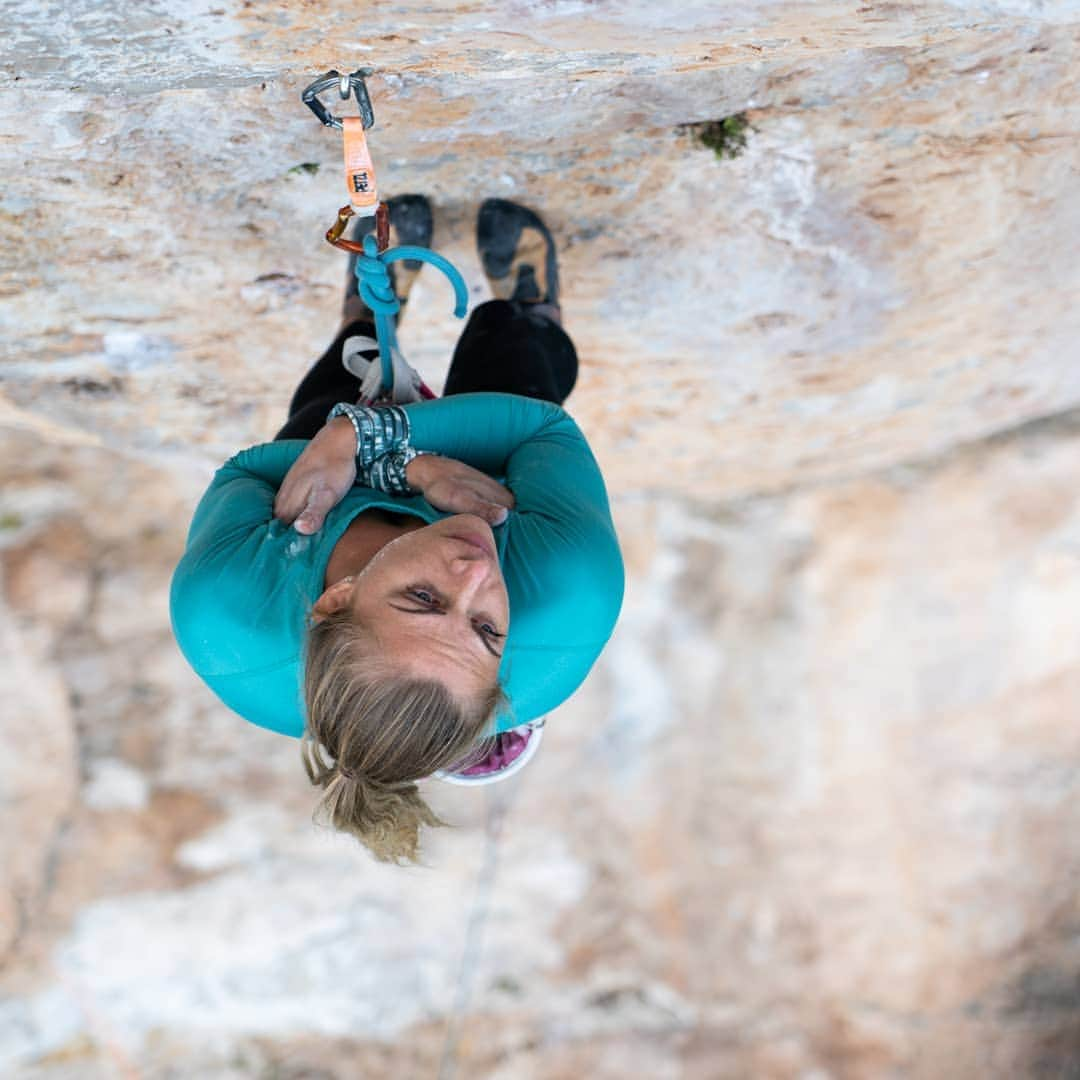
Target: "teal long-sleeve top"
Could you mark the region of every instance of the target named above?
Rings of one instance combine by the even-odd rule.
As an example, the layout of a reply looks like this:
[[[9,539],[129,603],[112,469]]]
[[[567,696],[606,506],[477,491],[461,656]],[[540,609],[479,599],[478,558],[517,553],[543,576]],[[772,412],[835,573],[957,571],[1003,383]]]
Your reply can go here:
[[[581,685],[613,631],[623,599],[624,569],[602,475],[579,427],[561,407],[543,401],[502,393],[472,393],[407,405],[412,447],[460,460],[507,484],[517,503],[505,523],[494,528],[498,557],[508,592],[510,620],[499,674],[511,706],[496,718],[497,731],[546,715]],[[372,507],[413,514],[430,524],[447,516],[420,496],[392,497],[357,484],[329,514],[320,532],[306,537],[272,516],[277,489],[308,441],[285,440],[248,448],[222,465],[196,508],[183,556],[171,580],[170,609],[174,635],[191,667],[227,706],[255,724],[298,738],[305,729],[301,668],[308,615],[322,591],[330,553],[355,516]]]

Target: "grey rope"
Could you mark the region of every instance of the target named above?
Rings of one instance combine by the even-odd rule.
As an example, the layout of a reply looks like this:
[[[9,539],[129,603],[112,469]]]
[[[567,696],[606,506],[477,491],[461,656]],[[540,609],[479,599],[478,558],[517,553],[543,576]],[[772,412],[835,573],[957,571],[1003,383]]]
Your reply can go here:
[[[457,1072],[461,1027],[470,1003],[474,978],[482,948],[483,933],[489,912],[490,900],[498,868],[502,831],[517,789],[523,779],[519,776],[510,784],[495,784],[487,788],[484,859],[478,875],[475,893],[466,928],[465,941],[453,1004],[448,1021],[438,1073],[438,1080],[453,1080]]]

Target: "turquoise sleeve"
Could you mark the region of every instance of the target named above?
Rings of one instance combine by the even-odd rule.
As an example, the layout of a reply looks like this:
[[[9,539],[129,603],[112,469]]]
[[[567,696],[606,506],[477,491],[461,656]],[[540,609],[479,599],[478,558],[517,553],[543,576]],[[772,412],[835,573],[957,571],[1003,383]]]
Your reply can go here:
[[[405,406],[411,426],[410,444],[419,451],[434,451],[469,464],[491,475],[505,476],[519,503],[518,510],[528,512],[572,507],[577,513],[588,506],[607,515],[610,508],[600,470],[579,427],[559,405],[520,396],[497,393],[471,393]]]
[[[258,445],[236,454],[217,470],[210,485],[196,508],[187,538],[187,549],[224,542],[270,520],[273,515],[273,503],[278,489],[287,472],[308,444],[307,440],[284,440]]]
[[[279,661],[288,648],[278,643],[290,639],[283,629],[296,621],[295,611],[271,611],[266,602],[280,558],[267,540],[274,535],[273,502],[281,480],[307,444],[303,439],[258,445],[236,455],[219,468],[195,510],[184,554],[174,572],[170,592],[170,613],[175,638],[194,669],[206,680]],[[229,702],[228,694],[215,685],[215,690]],[[260,612],[258,620],[250,618],[253,610]]]

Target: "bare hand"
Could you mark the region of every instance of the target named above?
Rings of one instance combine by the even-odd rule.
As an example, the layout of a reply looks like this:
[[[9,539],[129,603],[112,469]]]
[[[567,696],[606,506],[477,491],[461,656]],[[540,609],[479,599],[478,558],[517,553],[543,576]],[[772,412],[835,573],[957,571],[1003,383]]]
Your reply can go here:
[[[281,484],[274,502],[274,516],[303,534],[313,534],[321,528],[329,511],[341,501],[351,488],[356,479],[356,435],[347,417],[337,417],[321,429],[293,464]]]
[[[436,509],[455,514],[466,513],[482,517],[492,525],[502,524],[515,504],[515,498],[510,490],[481,471],[454,459],[439,456],[420,454],[406,466],[406,479],[410,486],[419,490],[425,499]]]

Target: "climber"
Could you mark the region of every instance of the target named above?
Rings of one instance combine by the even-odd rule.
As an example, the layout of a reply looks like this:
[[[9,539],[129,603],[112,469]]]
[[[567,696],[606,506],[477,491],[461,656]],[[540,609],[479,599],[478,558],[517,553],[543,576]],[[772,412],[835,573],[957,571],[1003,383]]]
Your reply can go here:
[[[511,757],[536,722],[580,686],[613,630],[623,596],[623,566],[603,480],[580,429],[561,407],[577,379],[577,352],[561,325],[554,242],[539,215],[506,200],[488,199],[479,210],[478,249],[495,298],[475,308],[454,351],[442,399],[370,408],[354,406],[365,363],[378,362],[371,317],[350,273],[341,330],[298,387],[276,441],[242,451],[220,468],[194,513],[185,553],[173,577],[170,601],[174,633],[189,663],[226,705],[256,724],[300,738],[306,775],[324,792],[317,813],[335,827],[355,835],[382,861],[416,861],[420,825],[442,824],[420,796],[416,781],[475,762],[478,756]],[[404,196],[389,202],[393,242],[427,246],[433,229],[430,205],[422,196]],[[391,269],[403,310],[418,265],[403,261]]]

